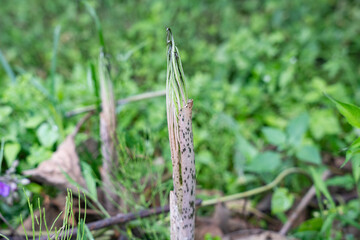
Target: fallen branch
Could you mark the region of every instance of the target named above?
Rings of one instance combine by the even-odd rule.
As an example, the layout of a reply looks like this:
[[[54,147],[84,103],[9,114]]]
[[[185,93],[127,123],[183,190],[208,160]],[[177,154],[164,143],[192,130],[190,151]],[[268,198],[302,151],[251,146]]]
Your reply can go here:
[[[264,186],[244,192],[232,195],[219,198],[202,201],[200,198],[195,201],[195,205],[200,207],[205,206],[213,205],[218,203],[236,200],[242,198],[248,197],[270,190],[278,184],[287,176],[294,173],[307,174],[307,172],[301,169],[297,168],[289,168],[280,173],[272,182]],[[105,219],[86,224],[90,230],[96,230],[118,224],[123,224],[139,218],[145,218],[156,215],[167,213],[169,212],[169,205],[166,206],[149,209],[142,210],[135,213],[121,214]],[[72,231],[74,236],[78,235],[77,234],[77,228],[73,228],[72,230],[68,231],[68,233]],[[42,237],[41,240],[47,239],[47,237]]]
[[[117,100],[116,104],[119,106],[119,105],[123,105],[132,102],[140,101],[146,99],[158,97],[163,96],[165,96],[166,92],[165,90],[161,90],[159,91],[149,92],[136,95],[128,97],[123,99]],[[96,110],[96,106],[95,105],[92,105],[88,106],[77,109],[70,111],[65,114],[66,117],[72,117],[76,115],[92,111]]]
[[[105,219],[86,224],[90,231],[101,229],[104,228],[118,224],[122,224],[141,218],[145,218],[150,217],[156,215],[167,213],[170,211],[169,205],[165,205],[166,206],[151,209],[147,209],[139,211],[135,213],[123,214],[119,214],[115,216]],[[66,231],[68,235],[71,231],[73,237],[76,237],[78,230],[77,228],[73,228],[72,230]],[[202,202],[202,200],[201,199],[197,199],[195,203],[196,206],[200,206]],[[47,240],[47,236],[46,236],[39,238],[42,240]],[[61,237],[61,233],[60,235],[57,237]]]
[[[313,197],[314,197],[316,192],[315,185],[312,185],[312,186],[308,191],[304,197],[302,199],[299,204],[292,213],[289,217],[287,221],[283,226],[279,232],[279,234],[285,236],[290,229],[293,224],[298,217],[301,212],[302,212],[309,203]],[[328,170],[327,170],[323,173],[322,178],[324,180],[325,180],[330,176],[331,172]]]

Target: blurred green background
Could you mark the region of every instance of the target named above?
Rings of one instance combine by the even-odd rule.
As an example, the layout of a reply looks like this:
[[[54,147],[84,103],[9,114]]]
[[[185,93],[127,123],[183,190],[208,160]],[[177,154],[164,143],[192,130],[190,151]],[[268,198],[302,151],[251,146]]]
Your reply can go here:
[[[344,156],[343,149],[351,143],[359,133],[346,123],[323,93],[345,102],[359,103],[360,49],[360,1],[310,0],[257,0],[235,1],[224,0],[208,1],[174,1],[138,0],[126,1],[102,0],[86,2],[95,10],[101,24],[107,54],[111,64],[111,72],[116,100],[144,92],[165,89],[166,73],[166,27],[171,27],[180,53],[189,88],[189,96],[194,99],[193,125],[198,185],[198,189],[217,189],[228,195],[266,184],[288,167],[297,166],[304,168],[311,164],[322,170],[324,166],[321,160],[325,153],[335,157]],[[80,116],[67,118],[65,112],[97,103],[96,89],[91,78],[91,63],[96,65],[101,47],[96,26],[91,10],[81,1],[67,1],[14,0],[0,2],[0,45],[2,65],[0,69],[0,138],[5,139],[5,159],[2,165],[3,173],[16,158],[20,160],[18,172],[35,167],[41,162],[49,158],[56,147],[73,129]],[[151,159],[164,158],[166,169],[171,169],[164,96],[119,107],[117,130],[120,138],[130,148],[138,149]],[[293,193],[298,193],[312,182],[301,176],[294,176],[283,185]],[[98,140],[98,126],[95,118],[89,129],[92,134],[80,133],[76,140],[78,144],[91,137]],[[80,155],[81,160],[96,168],[102,163]],[[11,69],[4,67],[7,61]]]

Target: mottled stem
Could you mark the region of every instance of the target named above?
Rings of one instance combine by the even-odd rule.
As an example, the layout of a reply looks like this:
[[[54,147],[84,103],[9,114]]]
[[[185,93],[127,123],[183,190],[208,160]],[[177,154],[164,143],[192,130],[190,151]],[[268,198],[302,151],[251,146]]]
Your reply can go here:
[[[179,239],[194,239],[195,221],[195,188],[196,184],[195,167],[193,139],[192,126],[192,114],[193,100],[187,98],[185,76],[182,67],[179,53],[169,28],[168,33],[167,79],[166,99],[167,105],[167,114],[172,163],[173,169],[173,175],[174,191],[170,193],[171,237],[172,240]]]

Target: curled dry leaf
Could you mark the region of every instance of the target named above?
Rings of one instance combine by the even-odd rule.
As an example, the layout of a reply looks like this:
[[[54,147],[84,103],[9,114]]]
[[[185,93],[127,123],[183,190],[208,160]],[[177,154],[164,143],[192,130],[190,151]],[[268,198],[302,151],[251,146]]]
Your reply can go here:
[[[86,188],[85,180],[82,175],[79,163],[79,158],[77,154],[75,149],[74,134],[70,134],[64,141],[57,149],[53,154],[51,158],[41,163],[37,168],[29,170],[22,172],[26,175],[30,175],[32,179],[37,181],[55,186],[62,189],[70,188],[73,192],[77,192],[77,187],[70,183],[67,179],[64,173],[65,173],[82,187]]]

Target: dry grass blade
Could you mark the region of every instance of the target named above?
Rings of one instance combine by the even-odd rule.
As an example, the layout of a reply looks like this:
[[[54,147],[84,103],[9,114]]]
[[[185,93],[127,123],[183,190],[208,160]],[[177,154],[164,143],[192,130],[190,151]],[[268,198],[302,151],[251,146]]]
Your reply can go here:
[[[102,106],[102,111],[100,114],[100,129],[101,145],[101,149],[103,160],[101,172],[101,175],[104,186],[104,190],[107,196],[105,203],[105,207],[108,212],[115,214],[116,212],[116,207],[112,203],[112,201],[118,202],[118,196],[114,192],[115,187],[113,186],[112,179],[115,179],[112,175],[113,171],[112,170],[117,167],[118,163],[118,158],[116,150],[117,143],[116,132],[116,124],[115,105],[115,101],[113,93],[113,89],[108,70],[105,57],[103,53],[100,53],[99,64],[99,74],[101,94]]]
[[[167,29],[168,34],[167,39],[168,46],[167,59],[167,72],[166,93],[167,115],[170,145],[173,170],[173,174],[174,192],[170,192],[171,224],[171,239],[194,239],[195,219],[195,185],[196,187],[194,153],[192,129],[192,111],[193,101],[188,98],[186,90],[186,83],[179,52],[176,46],[170,29]]]

